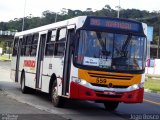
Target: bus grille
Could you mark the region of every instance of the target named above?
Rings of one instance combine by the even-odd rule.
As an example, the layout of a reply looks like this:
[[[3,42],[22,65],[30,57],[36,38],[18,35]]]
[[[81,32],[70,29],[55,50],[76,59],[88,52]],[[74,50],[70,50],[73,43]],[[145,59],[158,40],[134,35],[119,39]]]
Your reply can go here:
[[[95,94],[99,97],[103,97],[112,98],[121,98],[123,96],[121,95],[111,95],[99,94]]]
[[[92,77],[101,78],[113,79],[118,80],[130,80],[134,77],[132,76],[128,76],[118,75],[104,74],[90,73],[91,72],[87,73]]]
[[[91,85],[101,87],[108,87],[109,89],[108,85],[97,84],[95,83],[91,83]],[[130,86],[123,86],[113,85],[112,88],[128,88]]]

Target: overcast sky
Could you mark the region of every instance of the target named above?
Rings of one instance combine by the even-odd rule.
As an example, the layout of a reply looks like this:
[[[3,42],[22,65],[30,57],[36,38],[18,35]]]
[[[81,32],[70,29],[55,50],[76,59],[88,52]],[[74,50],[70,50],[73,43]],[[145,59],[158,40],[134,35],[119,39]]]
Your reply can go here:
[[[82,10],[86,10],[86,8],[91,8],[94,10],[98,10],[102,8],[107,4],[111,6],[112,9],[116,9],[116,5],[117,7],[119,3],[119,0],[26,0],[26,3],[25,16],[30,16],[28,15],[32,14],[32,16],[41,16],[43,11],[48,10],[56,12],[59,12],[62,8],[73,9],[73,10],[77,9]],[[24,6],[25,0],[0,0],[0,21],[7,21],[12,20],[15,18],[22,18],[24,15]],[[123,9],[132,8],[143,10],[153,11],[154,10],[159,11],[160,9],[160,0],[120,0],[120,4]]]

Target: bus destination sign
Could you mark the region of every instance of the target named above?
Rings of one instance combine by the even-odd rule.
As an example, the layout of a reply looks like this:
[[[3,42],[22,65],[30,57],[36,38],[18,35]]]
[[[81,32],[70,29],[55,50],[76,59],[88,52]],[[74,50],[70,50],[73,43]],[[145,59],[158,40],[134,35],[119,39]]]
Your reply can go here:
[[[127,30],[138,32],[139,32],[140,28],[139,24],[135,22],[124,21],[120,20],[112,19],[105,19],[91,18],[90,20],[90,24],[91,26],[104,27],[116,29]]]

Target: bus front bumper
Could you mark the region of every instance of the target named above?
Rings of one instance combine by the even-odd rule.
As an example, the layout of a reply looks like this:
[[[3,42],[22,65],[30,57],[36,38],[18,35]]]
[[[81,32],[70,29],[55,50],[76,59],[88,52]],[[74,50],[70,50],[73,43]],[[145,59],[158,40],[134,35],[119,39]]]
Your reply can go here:
[[[127,103],[142,103],[143,101],[144,88],[140,88],[135,90],[125,91],[126,90],[122,91],[116,91],[112,88],[111,90],[105,89],[107,90],[103,89],[102,91],[93,89],[74,82],[72,81],[70,84],[70,98],[74,99],[85,100],[102,101],[117,101]]]

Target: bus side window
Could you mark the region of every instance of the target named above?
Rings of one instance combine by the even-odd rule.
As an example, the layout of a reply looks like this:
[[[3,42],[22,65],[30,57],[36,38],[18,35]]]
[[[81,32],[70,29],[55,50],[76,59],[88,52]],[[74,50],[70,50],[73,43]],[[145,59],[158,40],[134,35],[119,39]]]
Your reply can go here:
[[[21,51],[21,56],[24,56],[25,54],[25,48],[26,42],[26,38],[27,37],[23,36],[22,44]]]
[[[18,43],[19,39],[17,38],[15,38],[14,43],[13,49],[13,53],[12,56],[16,56],[17,54],[18,47]]]
[[[26,45],[25,56],[30,56],[31,49],[32,39],[32,35],[28,35],[26,38]]]
[[[55,47],[55,56],[63,56],[64,54],[65,47],[66,37],[66,28],[63,28],[59,30],[59,34],[58,39],[56,42]]]
[[[54,46],[56,38],[56,30],[51,30],[53,31],[49,31],[47,35],[46,47],[45,52],[45,56],[53,56],[54,50]]]
[[[32,39],[33,39],[31,47],[31,56],[36,56],[37,48],[37,46],[39,35],[37,32],[36,34],[34,34]]]

